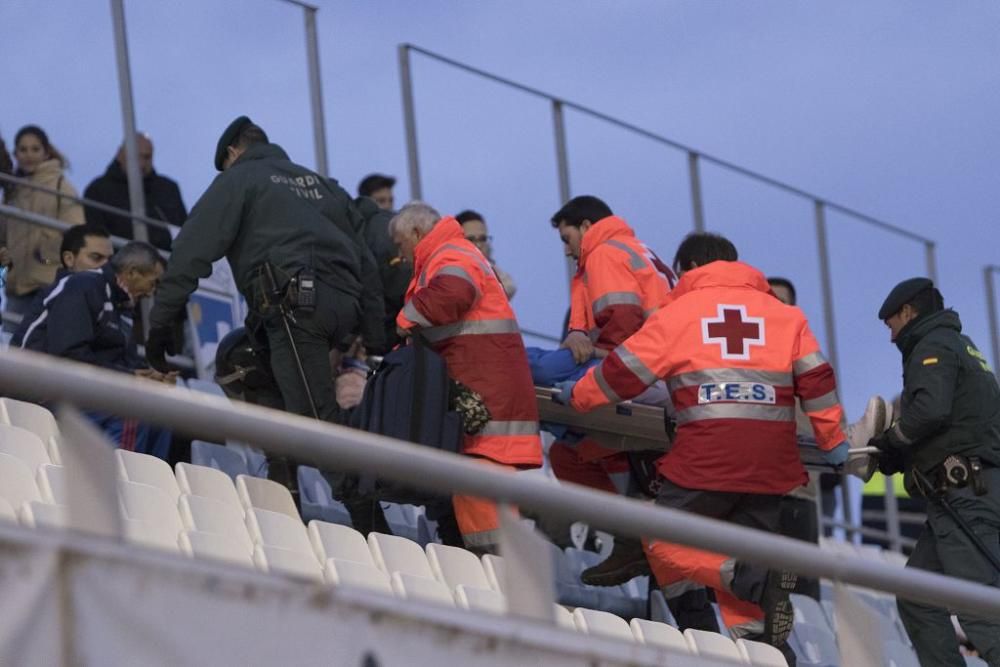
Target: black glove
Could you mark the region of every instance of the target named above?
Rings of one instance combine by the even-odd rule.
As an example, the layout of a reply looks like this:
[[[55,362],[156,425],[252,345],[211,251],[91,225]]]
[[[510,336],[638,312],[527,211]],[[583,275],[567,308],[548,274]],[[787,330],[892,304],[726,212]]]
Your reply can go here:
[[[885,475],[891,475],[899,472],[903,472],[905,468],[905,463],[904,448],[894,446],[894,440],[891,428],[869,440],[868,446],[877,448],[879,450],[878,459],[878,471]]]
[[[172,326],[158,326],[150,329],[145,347],[147,361],[152,368],[162,373],[170,372],[171,368],[165,358],[167,354],[177,355],[177,348]]]

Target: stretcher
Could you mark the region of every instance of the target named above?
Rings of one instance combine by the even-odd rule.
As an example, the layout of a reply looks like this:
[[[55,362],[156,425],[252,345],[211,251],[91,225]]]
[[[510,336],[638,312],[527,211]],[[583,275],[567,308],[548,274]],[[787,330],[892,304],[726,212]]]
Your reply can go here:
[[[665,410],[660,406],[636,403],[631,401],[603,406],[587,413],[581,413],[568,406],[557,403],[553,398],[559,391],[553,388],[536,386],[535,391],[540,421],[564,426],[576,432],[583,433],[605,447],[622,451],[669,450],[672,440],[673,429],[667,418]],[[814,444],[800,441],[800,454],[802,462],[808,469],[820,472],[833,472],[836,468],[825,461],[821,452]],[[852,456],[868,453],[867,448],[851,450]]]

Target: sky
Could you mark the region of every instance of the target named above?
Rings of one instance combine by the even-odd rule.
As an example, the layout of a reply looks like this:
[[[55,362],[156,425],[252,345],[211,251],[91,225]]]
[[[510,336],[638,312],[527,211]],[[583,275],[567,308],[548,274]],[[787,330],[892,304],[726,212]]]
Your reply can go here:
[[[330,171],[352,193],[361,177],[375,170],[398,175],[397,203],[409,199],[396,46],[405,41],[585,105],[936,240],[940,288],[980,347],[989,350],[982,266],[1000,262],[996,227],[1000,208],[1000,38],[1000,4],[990,0],[944,3],[921,0],[853,0],[837,3],[640,0],[316,1]],[[157,170],[177,180],[190,207],[216,175],[211,162],[217,137],[232,118],[247,113],[300,163],[314,165],[302,10],[281,0],[125,1],[138,126],[154,138]],[[547,221],[560,205],[549,104],[415,55],[413,69],[424,199],[447,214],[474,207],[489,222],[497,261],[520,283],[513,304],[523,327],[557,335],[568,301],[561,243]],[[0,0],[5,58],[0,59],[0,133],[9,140],[22,124],[38,123],[71,161],[70,179],[80,190],[106,168],[123,136],[109,5],[106,0]],[[828,218],[842,395],[850,417],[857,419],[870,393],[894,394],[900,387],[899,355],[875,312],[895,282],[924,272],[924,248],[831,211]],[[685,155],[567,110],[571,192],[602,196],[667,261],[693,225]],[[733,238],[743,259],[764,271],[793,279],[816,334],[825,343],[812,204],[706,164],[701,172],[707,228]]]

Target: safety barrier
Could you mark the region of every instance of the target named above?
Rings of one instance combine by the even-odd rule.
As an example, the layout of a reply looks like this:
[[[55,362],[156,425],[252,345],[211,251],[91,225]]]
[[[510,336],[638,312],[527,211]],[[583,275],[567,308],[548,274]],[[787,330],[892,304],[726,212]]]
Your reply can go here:
[[[486,466],[469,458],[438,451],[373,434],[211,396],[198,395],[70,361],[17,350],[0,352],[0,391],[18,397],[67,403],[84,409],[97,410],[154,423],[209,440],[235,439],[322,469],[353,472],[377,470],[380,477],[439,492],[475,495],[527,508],[562,520],[582,520],[594,525],[613,526],[620,535],[672,541],[813,576],[888,592],[901,597],[993,617],[1000,615],[1000,590],[923,571],[833,554],[803,542],[569,484],[556,485]]]

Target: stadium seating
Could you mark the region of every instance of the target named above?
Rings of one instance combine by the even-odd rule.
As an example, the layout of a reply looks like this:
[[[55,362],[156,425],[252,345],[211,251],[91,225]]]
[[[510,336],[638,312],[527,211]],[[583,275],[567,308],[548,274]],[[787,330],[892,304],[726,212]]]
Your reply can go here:
[[[280,548],[308,555],[315,560],[315,556],[305,527],[298,518],[293,518],[285,514],[257,508],[249,508],[246,513],[246,526],[255,545]]]
[[[739,654],[744,662],[755,667],[788,667],[787,660],[780,650],[772,646],[760,642],[750,641],[743,639],[739,639],[735,641]]]
[[[123,518],[122,523],[124,538],[131,543],[145,547],[175,552],[180,551],[179,537],[170,526],[157,522]]]
[[[391,576],[392,586],[397,595],[405,599],[414,599],[449,606],[455,606],[454,598],[446,585],[439,581],[409,574],[404,572],[396,571]]]
[[[426,548],[427,558],[434,576],[453,590],[459,585],[481,589],[489,589],[490,585],[480,559],[470,552],[464,549],[437,544],[428,544]]]
[[[7,454],[0,453],[0,494],[15,510],[20,507],[26,502],[41,500],[32,472],[24,462]]]
[[[56,504],[66,504],[67,500],[66,483],[66,471],[62,466],[51,464],[41,464],[36,474],[36,482],[43,501],[47,503]]]
[[[376,566],[386,573],[391,575],[398,572],[413,577],[434,580],[434,576],[424,551],[414,542],[400,537],[373,532],[369,534],[368,541]]]
[[[193,440],[191,447],[191,458],[192,464],[213,468],[224,473],[234,480],[241,475],[249,475],[250,471],[246,461],[239,453],[225,446],[198,440]]]
[[[339,562],[351,561],[372,567],[376,567],[366,540],[359,532],[348,526],[314,520],[309,523],[308,530],[309,538],[316,556],[323,562],[333,558]]]
[[[172,530],[175,537],[184,529],[174,501],[160,488],[145,484],[120,480],[118,486],[119,499],[123,513],[126,518],[156,523]]]
[[[578,608],[573,611],[574,621],[577,629],[584,633],[597,635],[627,641],[632,641],[634,636],[627,622],[618,616],[607,612],[582,608]]]
[[[737,647],[728,637],[712,632],[688,628],[683,632],[684,636],[692,653],[695,655],[733,661],[738,663],[743,661]]]
[[[366,589],[389,594],[393,592],[389,575],[377,568],[372,564],[334,558],[328,558],[324,570],[325,580],[329,583],[334,585]]]
[[[293,519],[301,521],[299,513],[288,489],[274,481],[239,474],[236,479],[236,487],[239,499],[247,512],[255,508],[284,514]]]
[[[304,552],[272,546],[258,544],[254,550],[254,562],[258,569],[267,572],[274,572],[319,581],[323,581],[323,570],[311,551]]]
[[[0,452],[14,457],[24,462],[31,472],[35,472],[42,464],[50,464],[51,460],[46,446],[42,439],[32,432],[23,428],[8,425],[0,424]]]
[[[19,513],[19,517],[22,524],[29,527],[38,527],[64,529],[72,527],[65,506],[52,504],[36,501],[29,501],[22,504]]]
[[[14,522],[17,520],[16,512],[7,499],[3,497],[0,497],[0,520],[4,520]]]
[[[683,634],[676,627],[663,623],[635,618],[629,623],[634,636],[638,642],[659,648],[690,653],[691,650]]]
[[[240,506],[226,503],[212,498],[185,494],[180,497],[179,508],[181,518],[186,530],[223,535],[229,538],[242,547],[247,553],[251,553],[254,543],[244,522],[244,514]]]
[[[34,433],[46,444],[50,439],[59,437],[59,429],[54,416],[48,409],[36,404],[4,397],[0,399],[0,423],[22,428]]]
[[[186,531],[180,535],[179,542],[182,552],[192,557],[223,561],[235,564],[253,567],[254,563],[251,552],[247,551],[239,543],[224,535],[194,531]]]
[[[317,519],[330,523],[351,526],[351,518],[345,506],[333,498],[330,485],[318,469],[307,466],[299,466],[297,473],[299,488],[302,518],[307,521]]]
[[[239,498],[232,480],[222,472],[210,467],[199,466],[181,462],[174,466],[179,489],[182,493],[210,498],[242,508]]]
[[[152,456],[121,449],[115,449],[115,454],[119,479],[134,483],[138,483],[155,487],[161,490],[175,506],[180,493],[175,475],[167,463],[160,459]]]
[[[505,597],[500,593],[491,589],[481,589],[460,584],[455,587],[455,601],[460,608],[501,615],[507,612],[507,605]]]
[[[502,594],[506,593],[506,583],[504,566],[504,562],[502,557],[490,554],[484,554],[481,559],[485,573],[490,584],[490,588]]]

